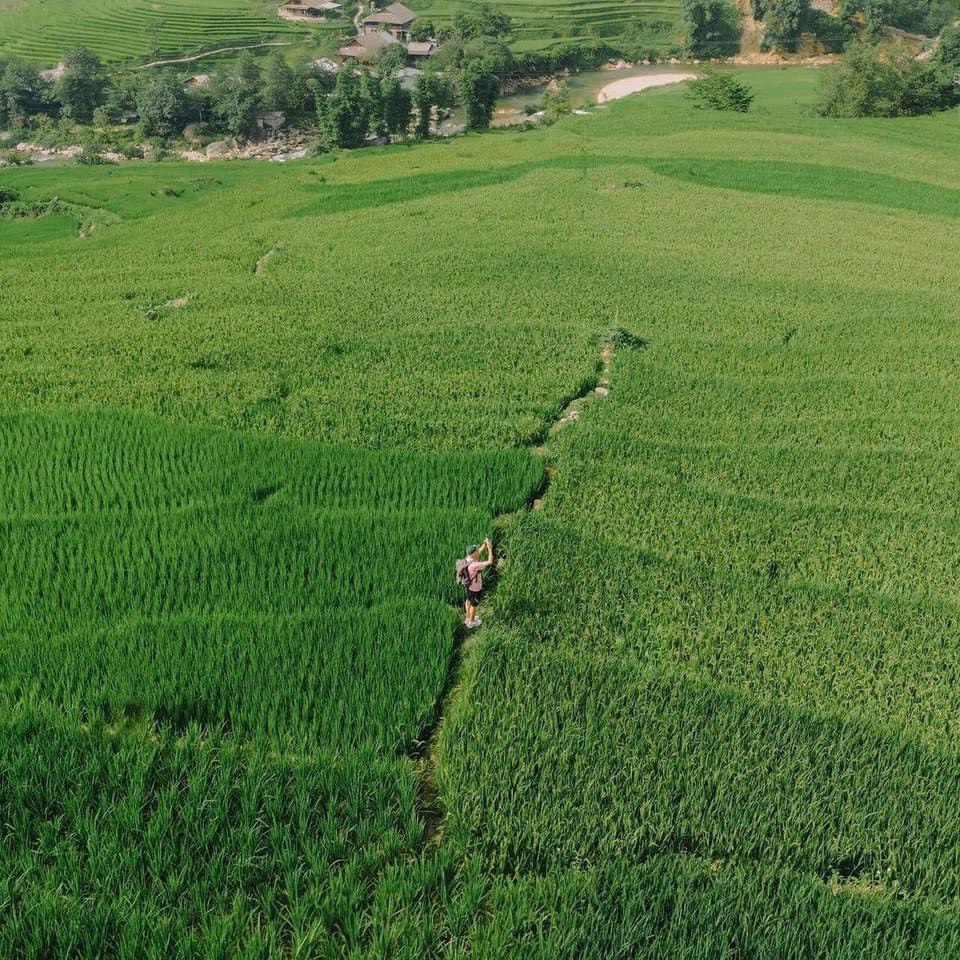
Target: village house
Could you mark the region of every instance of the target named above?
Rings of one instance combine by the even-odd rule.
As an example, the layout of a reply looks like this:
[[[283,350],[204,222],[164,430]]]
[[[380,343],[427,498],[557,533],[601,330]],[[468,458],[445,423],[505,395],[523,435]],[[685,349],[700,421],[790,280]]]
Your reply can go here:
[[[328,15],[338,14],[342,5],[331,0],[285,0],[277,9],[280,16],[285,19],[296,20],[309,20],[326,19]]]
[[[350,40],[348,44],[340,48],[339,53],[343,58],[364,61],[375,61],[382,50],[389,46],[399,43],[398,39],[385,31],[375,32],[363,33]]]
[[[374,34],[385,30],[398,40],[405,42],[411,40],[411,30],[413,22],[416,18],[416,14],[401,3],[393,3],[382,10],[370,13],[363,18],[361,22],[363,34]]]
[[[375,61],[382,50],[395,43],[403,43],[408,63],[413,67],[422,67],[428,59],[436,54],[438,47],[435,40],[415,41],[411,39],[413,22],[416,18],[416,14],[400,3],[394,3],[381,10],[374,10],[361,20],[361,32],[338,51],[343,59],[370,62]]]
[[[413,66],[420,66],[437,53],[438,46],[434,40],[427,40],[425,41],[411,41],[407,43],[407,50],[408,58]]]

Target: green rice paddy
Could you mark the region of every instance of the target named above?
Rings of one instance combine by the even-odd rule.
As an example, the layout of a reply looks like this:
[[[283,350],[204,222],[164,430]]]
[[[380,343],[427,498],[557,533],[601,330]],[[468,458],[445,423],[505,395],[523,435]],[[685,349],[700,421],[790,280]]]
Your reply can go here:
[[[10,7],[0,7],[0,55],[15,55],[41,65],[54,67],[68,49],[85,45],[108,63],[126,62],[168,58],[223,46],[250,45],[276,38],[294,41],[304,38],[307,30],[300,24],[282,20],[276,14],[276,4],[252,0],[160,0],[81,0],[19,0]]]
[[[511,130],[280,166],[251,163],[0,170],[0,183],[36,200],[61,197],[78,217],[0,222],[0,452],[5,481],[0,594],[0,954],[25,957],[784,958],[945,958],[960,951],[957,539],[958,335],[955,114],[895,121],[828,121],[810,116],[814,70],[751,70],[756,108],[746,116],[697,111],[678,88],[654,91],[528,133]],[[480,611],[485,625],[458,647],[454,557],[493,529],[505,563]],[[606,395],[589,398],[575,423],[549,431],[566,402],[597,384],[605,342],[616,343]]]

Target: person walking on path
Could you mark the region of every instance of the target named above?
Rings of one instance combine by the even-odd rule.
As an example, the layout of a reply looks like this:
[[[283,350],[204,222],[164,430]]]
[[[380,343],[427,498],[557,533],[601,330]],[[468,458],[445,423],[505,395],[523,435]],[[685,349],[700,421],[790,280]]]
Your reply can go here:
[[[493,546],[488,537],[482,545],[472,545],[467,548],[466,555],[457,562],[457,581],[466,588],[465,615],[465,625],[469,630],[482,624],[476,613],[476,608],[480,600],[483,584],[482,571],[490,567],[494,561]],[[486,560],[479,559],[486,553]]]

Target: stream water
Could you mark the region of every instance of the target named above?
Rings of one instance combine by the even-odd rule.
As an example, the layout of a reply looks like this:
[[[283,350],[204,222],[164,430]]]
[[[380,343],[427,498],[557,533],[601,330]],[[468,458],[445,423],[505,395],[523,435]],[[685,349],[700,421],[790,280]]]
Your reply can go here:
[[[650,64],[615,70],[594,70],[571,74],[563,79],[570,92],[572,107],[576,109],[595,102],[601,89],[611,83],[622,79],[668,74],[689,74],[692,68],[686,64]],[[527,86],[499,99],[496,106],[492,126],[499,127],[517,125],[527,120],[530,113],[538,109],[549,84],[544,83]],[[460,111],[454,111],[452,115],[442,126],[441,131],[447,135],[464,130],[464,119]]]

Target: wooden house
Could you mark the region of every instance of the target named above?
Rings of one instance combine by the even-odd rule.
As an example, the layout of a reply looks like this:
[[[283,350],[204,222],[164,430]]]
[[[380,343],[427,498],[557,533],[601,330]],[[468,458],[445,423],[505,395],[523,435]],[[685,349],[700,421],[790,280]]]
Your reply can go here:
[[[416,18],[416,14],[401,3],[393,3],[383,9],[366,15],[361,22],[362,34],[374,34],[383,31],[387,32],[398,40],[406,42],[411,39],[412,24]]]

